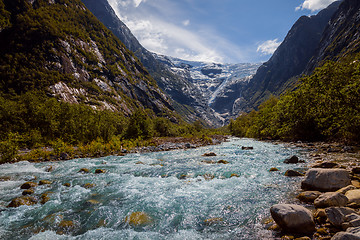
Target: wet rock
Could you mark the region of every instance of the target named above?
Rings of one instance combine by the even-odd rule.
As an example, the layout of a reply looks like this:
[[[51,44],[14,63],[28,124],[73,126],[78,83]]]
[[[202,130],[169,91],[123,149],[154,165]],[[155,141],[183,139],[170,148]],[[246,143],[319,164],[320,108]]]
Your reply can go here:
[[[100,204],[100,202],[96,200],[92,199],[85,202],[87,203],[84,203],[88,206],[92,206]]]
[[[40,180],[39,183],[39,185],[50,185],[53,183],[51,181],[47,180]]]
[[[319,230],[318,228],[316,232],[320,235],[325,236],[329,234],[327,230],[325,229],[327,228],[319,228]]]
[[[28,205],[28,206],[37,204],[37,199],[35,197],[29,196],[21,196],[23,197],[18,197],[12,200],[10,203],[7,207],[10,208],[10,207],[15,208],[19,207],[23,205]]]
[[[293,170],[288,170],[285,172],[285,176],[290,177],[294,177],[303,176],[305,175],[297,171]]]
[[[353,234],[351,233],[343,232],[339,232],[335,234],[331,239],[332,240],[360,240],[360,235]]]
[[[204,174],[203,176],[206,181],[209,181],[215,178],[216,177],[212,174]]]
[[[35,192],[33,188],[29,188],[31,189],[26,189],[22,192],[22,196],[23,194],[24,196],[34,194],[34,192]]]
[[[352,179],[351,184],[357,188],[360,188],[360,182],[357,180],[353,180]]]
[[[345,196],[349,199],[349,203],[353,203],[359,205],[360,205],[360,189],[354,189],[356,190],[351,190],[346,192]]]
[[[253,147],[248,147],[242,146],[242,150],[253,150],[255,148]]]
[[[60,235],[68,233],[74,230],[75,229],[75,225],[73,221],[68,220],[66,221],[67,220],[62,220],[59,224],[59,231],[58,229],[57,234],[61,234]]]
[[[215,224],[222,222],[223,222],[223,218],[208,218],[210,219],[205,219],[204,222],[206,225],[210,225]]]
[[[292,157],[285,160],[284,159],[284,163],[289,164],[294,164],[299,163],[299,158],[298,157],[294,155],[293,157],[292,155]]]
[[[67,160],[71,159],[70,155],[67,153],[64,152],[60,154],[60,159],[63,160]]]
[[[230,178],[235,177],[241,177],[237,174],[231,174]]]
[[[47,172],[51,172],[55,169],[54,166],[49,166],[47,167],[46,167],[45,171]]]
[[[335,191],[351,184],[349,173],[344,169],[329,169],[315,168],[307,171],[304,179],[301,184],[301,188],[305,190],[311,190],[326,191]]]
[[[10,181],[11,179],[11,177],[7,176],[0,176],[0,182],[3,181]]]
[[[354,167],[356,168],[352,168],[352,173],[355,174],[360,174],[360,167]]]
[[[313,203],[315,199],[319,197],[322,193],[318,191],[304,191],[306,192],[301,192],[297,197],[300,201],[304,202],[308,202]]]
[[[341,207],[345,206],[348,202],[348,199],[344,194],[336,192],[328,192],[321,195],[316,199],[315,198],[314,204],[316,208],[323,208],[332,207],[334,206]]]
[[[78,171],[80,173],[90,173],[90,170],[86,168],[83,168]]]
[[[337,192],[344,194],[346,194],[346,192],[349,192],[347,191],[358,189],[356,187],[352,185],[349,185],[336,191]]]
[[[209,152],[211,153],[206,153],[201,156],[207,157],[216,156],[217,156],[217,154],[213,152]]]
[[[71,184],[69,183],[64,183],[63,186],[67,187],[71,187]]]
[[[311,240],[311,238],[306,236],[305,237],[295,238],[295,240]]]
[[[229,164],[229,162],[225,160],[220,160],[216,163],[221,164]]]
[[[95,172],[95,174],[101,174],[106,173],[106,170],[100,169],[96,169]]]
[[[324,209],[329,222],[334,226],[340,228],[342,227],[342,225],[346,220],[346,216],[353,213],[357,213],[355,211],[350,208],[344,207],[332,207]]]
[[[280,169],[273,167],[275,168],[272,168],[268,171],[271,172],[280,171],[278,170]]]
[[[284,230],[293,233],[310,233],[315,231],[315,225],[313,217],[311,212],[305,208],[301,206],[292,204],[278,204],[271,207],[270,211],[273,218],[278,225]]]
[[[89,189],[95,187],[95,184],[90,183],[86,183],[81,186],[87,189]]]
[[[141,165],[145,165],[143,162],[139,161],[134,164]]]
[[[20,188],[23,189],[28,189],[37,187],[37,183],[33,182],[24,182],[26,183],[22,184]]]
[[[45,193],[41,195],[40,198],[40,203],[43,204],[44,204],[50,200],[49,194],[47,193]]]
[[[64,216],[56,213],[52,214],[51,214],[42,219],[42,223],[43,222],[50,225],[57,225],[63,220]]]
[[[312,168],[334,168],[339,167],[339,164],[332,162],[324,162],[313,166]]]
[[[125,222],[135,227],[138,226],[142,226],[151,224],[153,221],[151,217],[147,214],[144,212],[134,212],[125,218]]]

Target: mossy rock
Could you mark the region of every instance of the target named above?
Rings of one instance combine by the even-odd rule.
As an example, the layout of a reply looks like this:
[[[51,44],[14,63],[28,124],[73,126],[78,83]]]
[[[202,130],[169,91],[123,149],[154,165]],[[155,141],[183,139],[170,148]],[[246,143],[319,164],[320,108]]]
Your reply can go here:
[[[37,202],[38,202],[36,198],[31,196],[21,196],[23,197],[18,197],[12,200],[11,203],[7,206],[8,208],[12,207],[15,208],[19,207],[23,205],[27,205],[29,206],[37,204]]]
[[[86,183],[81,186],[87,189],[89,189],[94,187],[97,185],[90,183]]]
[[[39,183],[39,185],[51,185],[52,183],[52,181],[46,180],[40,180]]]
[[[95,172],[95,174],[101,174],[106,173],[106,170],[100,169],[96,169]]]
[[[27,189],[34,188],[38,186],[38,184],[34,182],[24,182],[26,183],[22,184],[20,188],[23,189]]]
[[[22,193],[22,195],[26,196],[24,195],[30,195],[35,193],[33,192],[35,192],[33,188],[29,188],[31,189],[25,189]]]
[[[149,225],[153,223],[153,220],[147,213],[143,212],[134,212],[125,218],[125,222],[132,226],[137,227],[135,226],[140,226]]]
[[[82,173],[90,173],[90,170],[86,168],[82,168],[77,172]]]
[[[224,221],[223,218],[222,218],[216,217],[218,218],[213,218],[205,219],[204,222],[206,225],[210,225],[219,223]]]

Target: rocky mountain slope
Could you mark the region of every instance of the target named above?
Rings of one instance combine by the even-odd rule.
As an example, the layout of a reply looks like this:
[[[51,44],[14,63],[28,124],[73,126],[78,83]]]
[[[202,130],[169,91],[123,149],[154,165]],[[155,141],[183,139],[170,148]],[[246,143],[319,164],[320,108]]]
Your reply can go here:
[[[0,0],[1,23],[0,28],[0,83],[1,95],[11,97],[35,90],[46,93],[50,97],[55,97],[64,101],[74,103],[84,103],[96,109],[109,109],[129,115],[139,108],[148,108],[160,115],[173,115],[172,101],[160,90],[157,84],[137,58],[87,9],[80,0]]]
[[[169,68],[169,66],[157,60],[155,55],[144,48],[138,41],[125,24],[119,19],[107,0],[81,0],[91,12],[124,43],[127,48],[134,52],[134,53],[148,70],[150,74],[156,81],[161,89],[171,98],[175,101],[173,105],[176,110],[189,121],[194,121],[201,118],[208,126],[221,126],[222,122],[220,118],[218,118],[212,109],[208,107],[206,100],[202,95],[201,91],[195,86],[184,76],[176,74]]]
[[[168,66],[174,74],[183,77],[196,87],[197,91],[195,92],[200,92],[205,105],[206,103],[222,121],[224,125],[232,117],[237,116],[241,109],[237,107],[237,103],[240,97],[237,91],[240,85],[246,85],[251,77],[256,71],[261,64],[244,63],[234,64],[229,64],[209,63],[183,60],[166,56],[161,56],[154,54],[155,58]],[[188,92],[189,96],[194,93]]]
[[[318,48],[323,35],[324,31],[327,26],[329,21],[337,10],[341,2],[335,2],[314,16],[302,16],[293,26],[282,43],[275,52],[268,62],[264,63],[258,70],[249,83],[249,84],[239,90],[244,98],[243,101],[239,103],[245,111],[257,106],[272,94],[277,95],[281,94],[284,90],[289,89],[296,81],[297,77],[302,74]]]

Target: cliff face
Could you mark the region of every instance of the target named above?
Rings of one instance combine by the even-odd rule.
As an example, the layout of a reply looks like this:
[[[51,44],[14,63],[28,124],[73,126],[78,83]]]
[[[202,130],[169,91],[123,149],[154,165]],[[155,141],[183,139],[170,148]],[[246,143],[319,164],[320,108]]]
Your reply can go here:
[[[206,124],[212,126],[221,126],[221,119],[214,115],[214,111],[207,105],[206,101],[201,92],[186,76],[175,74],[166,63],[161,62],[156,54],[150,52],[142,46],[128,28],[117,16],[107,0],[81,0],[91,12],[109,29],[125,44],[125,46],[133,52],[147,69],[152,77],[154,78],[161,89],[174,101],[173,106],[176,110],[178,112],[189,121],[194,121],[197,119],[203,119]]]
[[[83,4],[80,0],[0,0],[0,11],[6,12],[7,19],[1,19],[0,44],[0,80],[1,94],[12,96],[34,90],[45,92],[51,97],[56,97],[64,101],[75,103],[85,103],[97,109],[109,109],[129,115],[138,108],[149,108],[158,114],[172,115],[172,102],[159,88],[156,82],[149,74],[140,61],[116,38],[112,32],[105,28]]]
[[[340,6],[338,10],[332,17],[323,34],[319,45],[313,57],[309,63],[306,68],[305,73],[309,74],[313,71],[315,67],[321,65],[324,61],[329,60],[337,60],[341,58],[350,54],[359,52],[360,48],[360,35],[359,31],[360,27],[360,1],[356,0],[344,0]]]
[[[241,104],[245,110],[258,106],[263,101],[268,98],[271,94],[278,95],[296,82],[296,78],[302,73],[313,56],[318,47],[324,31],[329,21],[339,7],[340,2],[335,2],[328,7],[317,14],[317,15],[309,17],[305,16],[301,17],[293,26],[282,43],[275,52],[268,62],[264,63],[258,70],[254,77],[250,80],[249,84],[240,89],[244,98]]]

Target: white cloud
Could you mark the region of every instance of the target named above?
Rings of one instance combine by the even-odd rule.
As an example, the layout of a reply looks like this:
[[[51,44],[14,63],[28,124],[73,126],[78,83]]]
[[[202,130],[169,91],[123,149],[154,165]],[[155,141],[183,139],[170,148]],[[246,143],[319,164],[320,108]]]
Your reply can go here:
[[[190,20],[186,20],[181,23],[185,26],[189,26],[190,24]]]
[[[134,5],[136,8],[141,4],[143,0],[134,0]],[[146,0],[143,1],[145,2]]]
[[[263,54],[264,55],[269,55],[273,54],[278,47],[281,43],[278,39],[273,39],[275,40],[269,40],[262,43],[258,45],[257,52],[259,52]]]
[[[301,5],[296,8],[296,10],[303,10],[307,9],[313,11],[315,11],[323,9],[330,5],[332,3],[338,0],[305,0]]]

